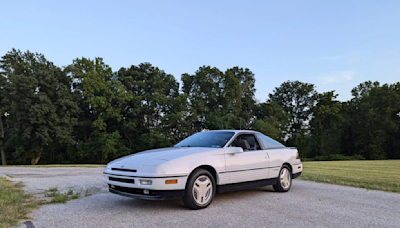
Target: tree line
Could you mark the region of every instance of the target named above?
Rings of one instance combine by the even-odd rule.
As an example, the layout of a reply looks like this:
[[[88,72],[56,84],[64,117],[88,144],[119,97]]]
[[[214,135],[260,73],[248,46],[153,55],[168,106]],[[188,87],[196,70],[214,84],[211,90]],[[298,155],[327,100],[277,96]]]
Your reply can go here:
[[[296,81],[286,81],[272,91],[265,102],[257,102],[255,96],[255,76],[248,68],[235,67],[222,71],[215,67],[202,66],[193,74],[185,73],[181,75],[182,86],[173,76],[147,62],[113,71],[101,58],[90,59],[78,58],[66,67],[56,66],[42,54],[12,49],[0,58],[0,145],[2,164],[98,163],[103,164],[122,156],[148,149],[170,146],[192,134],[207,129],[251,129],[264,133],[288,146],[297,146],[303,159],[326,160],[351,159],[400,159],[400,83],[381,85],[377,82],[366,81],[352,90],[352,99],[345,102],[338,101],[335,91],[317,93],[313,84]]]

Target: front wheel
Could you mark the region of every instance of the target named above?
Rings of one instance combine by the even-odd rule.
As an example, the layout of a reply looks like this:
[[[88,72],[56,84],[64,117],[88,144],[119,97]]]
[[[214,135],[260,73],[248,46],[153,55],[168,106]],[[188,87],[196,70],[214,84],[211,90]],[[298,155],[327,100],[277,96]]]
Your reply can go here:
[[[277,192],[286,192],[291,188],[292,182],[292,174],[288,166],[287,165],[283,165],[281,169],[279,174],[277,184],[272,186]]]
[[[216,186],[214,178],[210,172],[206,170],[201,169],[196,170],[189,176],[185,191],[185,194],[183,198],[184,203],[188,208],[197,210],[198,209],[202,209],[207,207],[211,202],[215,195]]]

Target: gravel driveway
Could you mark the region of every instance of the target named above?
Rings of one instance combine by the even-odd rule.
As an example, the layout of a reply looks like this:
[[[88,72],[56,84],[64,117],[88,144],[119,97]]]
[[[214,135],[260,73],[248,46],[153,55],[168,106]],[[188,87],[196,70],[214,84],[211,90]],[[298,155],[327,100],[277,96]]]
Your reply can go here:
[[[221,194],[217,194],[211,205],[203,210],[194,211],[186,209],[180,200],[168,201],[147,201],[122,197],[107,192],[107,187],[102,181],[102,168],[0,168],[0,175],[5,175],[13,181],[24,181],[26,191],[38,194],[50,188],[55,187],[62,191],[66,191],[71,188],[82,193],[87,190],[94,195],[70,201],[65,204],[46,205],[32,214],[35,220],[24,223],[20,227],[166,227],[299,227],[400,227],[400,194],[377,191],[297,180],[293,181],[292,189],[286,193],[277,193],[270,187],[257,188],[253,190]]]

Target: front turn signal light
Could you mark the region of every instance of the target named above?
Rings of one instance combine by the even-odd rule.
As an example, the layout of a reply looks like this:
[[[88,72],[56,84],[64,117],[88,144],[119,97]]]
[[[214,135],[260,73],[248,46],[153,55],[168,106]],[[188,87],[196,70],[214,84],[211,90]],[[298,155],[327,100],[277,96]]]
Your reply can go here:
[[[176,179],[172,179],[174,180],[167,180],[166,179],[165,184],[177,184],[178,182],[178,180]]]

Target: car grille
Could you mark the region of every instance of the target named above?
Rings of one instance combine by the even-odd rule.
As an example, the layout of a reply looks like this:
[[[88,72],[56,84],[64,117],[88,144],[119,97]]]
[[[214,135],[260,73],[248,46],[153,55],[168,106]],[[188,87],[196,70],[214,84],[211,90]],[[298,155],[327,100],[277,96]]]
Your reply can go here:
[[[145,194],[143,193],[143,189],[132,188],[117,186],[110,187],[112,186],[110,184],[109,187],[118,191],[127,193],[143,195],[154,195],[156,194],[155,191],[151,190],[149,190],[149,194]]]
[[[133,179],[126,179],[111,177],[109,177],[110,182],[111,181],[114,181],[128,183],[133,183],[131,184],[135,183],[135,180]]]
[[[137,172],[137,170],[131,169],[116,168],[111,168],[111,170],[117,171],[132,172]]]

